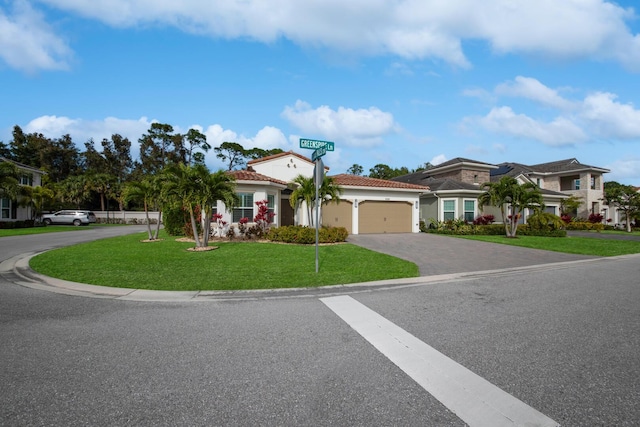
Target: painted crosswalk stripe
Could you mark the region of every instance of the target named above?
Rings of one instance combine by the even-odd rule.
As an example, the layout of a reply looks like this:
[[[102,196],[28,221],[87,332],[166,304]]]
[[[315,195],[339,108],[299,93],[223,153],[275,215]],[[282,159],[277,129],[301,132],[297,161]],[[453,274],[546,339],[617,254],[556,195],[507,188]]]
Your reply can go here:
[[[555,421],[504,391],[436,350],[349,296],[337,296],[319,299],[371,344],[450,410],[471,427],[532,426],[560,426]]]

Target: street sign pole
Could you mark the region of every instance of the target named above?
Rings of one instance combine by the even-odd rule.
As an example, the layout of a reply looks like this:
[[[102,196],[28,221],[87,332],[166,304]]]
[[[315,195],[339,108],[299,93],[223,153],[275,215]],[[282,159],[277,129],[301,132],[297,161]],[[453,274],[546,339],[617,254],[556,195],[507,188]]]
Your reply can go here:
[[[320,210],[322,204],[319,195],[319,191],[324,179],[324,165],[321,158],[329,151],[334,151],[335,147],[334,143],[329,141],[315,140],[300,138],[300,148],[313,149],[312,157],[312,161],[315,162],[314,174],[315,196],[315,203],[316,207],[315,218],[315,244],[316,248],[315,255],[315,270],[317,274],[319,270],[319,232]]]
[[[319,157],[316,161],[314,172],[315,200],[316,204],[315,221],[315,272],[318,273],[319,271],[319,230],[320,210],[321,202],[319,198],[319,190],[322,184],[324,177],[324,165],[322,159]]]

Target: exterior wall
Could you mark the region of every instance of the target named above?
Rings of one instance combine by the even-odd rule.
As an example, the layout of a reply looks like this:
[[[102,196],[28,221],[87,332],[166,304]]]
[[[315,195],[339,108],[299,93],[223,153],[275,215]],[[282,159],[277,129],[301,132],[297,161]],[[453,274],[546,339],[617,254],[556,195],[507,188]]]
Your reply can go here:
[[[0,217],[0,221],[8,222],[30,220],[35,216],[32,207],[23,207],[18,204],[16,200],[4,199],[7,200],[10,207],[9,212],[9,218],[4,218]],[[40,186],[42,182],[42,172],[31,168],[27,169],[24,168],[19,165],[17,165],[23,175],[31,177],[31,186],[34,187]],[[0,199],[4,198],[0,193]]]
[[[301,174],[304,176],[309,177],[313,176],[314,164],[293,155],[289,155],[257,163],[252,165],[253,169],[258,173],[287,182],[293,181],[295,177]]]
[[[438,174],[433,174],[433,177],[439,179],[449,178],[464,183],[481,185],[483,183],[490,181],[490,172],[485,170],[460,169],[455,171],[446,172]]]
[[[275,215],[273,225],[278,227],[280,224],[280,220],[279,216],[281,203],[281,193],[279,188],[259,185],[254,185],[240,184],[236,186],[236,193],[249,193],[253,194],[253,212],[249,220],[250,225],[257,213],[257,207],[255,203],[262,200],[266,200],[268,195],[274,195],[274,211]],[[222,214],[222,220],[229,224],[233,224],[233,212],[227,210],[225,205],[222,201],[218,201],[216,208],[217,208],[217,213]]]

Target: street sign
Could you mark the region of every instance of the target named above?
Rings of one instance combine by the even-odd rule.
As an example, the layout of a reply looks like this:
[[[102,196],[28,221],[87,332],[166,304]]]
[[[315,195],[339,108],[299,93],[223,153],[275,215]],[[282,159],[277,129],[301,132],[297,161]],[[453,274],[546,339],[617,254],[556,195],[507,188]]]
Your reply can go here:
[[[306,139],[300,138],[300,148],[313,149],[317,149],[323,147],[325,147],[327,151],[334,151],[334,143],[328,141],[316,140]]]
[[[319,147],[321,148],[317,148],[312,154],[312,161],[314,161],[314,162],[318,159],[323,156],[327,153],[327,151],[326,147]]]

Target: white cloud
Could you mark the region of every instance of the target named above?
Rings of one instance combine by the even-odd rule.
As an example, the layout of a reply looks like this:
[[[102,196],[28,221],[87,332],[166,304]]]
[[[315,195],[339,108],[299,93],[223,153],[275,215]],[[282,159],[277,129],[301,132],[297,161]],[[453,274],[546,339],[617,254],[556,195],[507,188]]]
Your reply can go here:
[[[38,70],[52,70],[67,69],[69,60],[72,55],[71,51],[64,40],[55,34],[54,30],[46,23],[41,13],[34,10],[26,1],[18,0],[13,3],[13,13],[9,14],[0,6],[0,58],[10,67],[28,72],[34,72]]]
[[[485,116],[477,120],[480,125],[491,132],[522,138],[534,139],[553,146],[568,145],[586,141],[587,137],[582,129],[565,117],[558,117],[550,122],[546,122],[538,121],[524,114],[517,114],[508,106],[494,108]]]
[[[281,115],[304,133],[311,136],[318,135],[329,140],[343,142],[350,146],[369,147],[380,145],[383,141],[382,136],[397,132],[398,128],[391,113],[384,112],[375,107],[354,110],[350,108],[340,107],[335,111],[326,105],[313,109],[308,103],[298,100],[293,107],[287,105]]]
[[[435,166],[445,162],[447,159],[445,155],[444,154],[440,154],[435,156],[430,160],[430,163]]]
[[[232,1],[168,0],[40,0],[48,5],[119,27],[133,27],[153,25],[169,25],[186,32],[220,38],[246,38],[269,43],[283,37],[301,46],[348,52],[358,55],[393,55],[408,59],[434,58],[459,67],[470,66],[462,47],[464,40],[484,40],[499,54],[524,53],[556,58],[614,60],[632,69],[640,70],[640,36],[632,32],[626,23],[637,18],[633,11],[604,0],[550,0],[506,2],[502,0],[459,0],[454,2],[442,0],[352,0],[348,2],[341,0],[275,0],[267,2],[260,0]]]
[[[604,167],[611,170],[611,173],[607,174],[606,179],[608,181],[617,181],[623,183],[631,183],[636,186],[640,185],[640,157],[636,156],[631,156],[623,159],[619,159]]]
[[[632,104],[622,104],[616,101],[617,95],[609,93],[596,93],[586,97],[583,104],[581,115],[585,119],[590,123],[596,133],[600,136],[605,138],[626,139],[636,139],[640,138],[640,110],[634,108]]]
[[[552,89],[542,84],[537,79],[521,76],[517,76],[515,80],[498,85],[495,90],[496,94],[506,96],[521,97],[532,100],[547,106],[562,109],[570,109],[574,107],[574,103],[560,96],[557,90]]]

